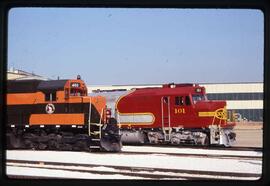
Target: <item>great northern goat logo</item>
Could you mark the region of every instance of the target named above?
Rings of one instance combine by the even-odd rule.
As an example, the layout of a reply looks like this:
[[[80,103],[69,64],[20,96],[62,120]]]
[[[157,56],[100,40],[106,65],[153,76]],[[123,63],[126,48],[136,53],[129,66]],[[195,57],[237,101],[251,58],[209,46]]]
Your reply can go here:
[[[47,104],[45,109],[48,114],[52,114],[55,110],[55,106],[52,104]]]

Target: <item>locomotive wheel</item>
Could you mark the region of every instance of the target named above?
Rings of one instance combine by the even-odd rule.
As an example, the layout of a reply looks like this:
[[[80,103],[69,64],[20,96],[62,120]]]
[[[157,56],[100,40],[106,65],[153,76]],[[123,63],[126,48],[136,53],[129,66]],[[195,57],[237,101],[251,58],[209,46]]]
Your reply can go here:
[[[35,143],[28,139],[27,138],[24,142],[26,148],[29,149],[33,149],[34,150],[38,148],[38,144]]]
[[[16,137],[13,133],[12,136],[11,134],[9,139],[10,141],[10,148],[14,149],[18,148],[21,148],[22,146],[21,139]]]
[[[47,145],[43,143],[39,143],[38,145],[38,149],[43,150],[47,148]]]
[[[64,150],[71,151],[72,150],[72,146],[71,145],[66,143],[67,144],[60,144],[60,149],[58,150],[61,150],[66,151]]]
[[[73,150],[81,150],[85,151],[89,150],[89,148],[86,141],[78,140],[80,141],[77,141],[73,147]]]
[[[56,141],[52,139],[53,140],[49,140],[48,143],[48,149],[53,150],[59,149],[59,145]]]

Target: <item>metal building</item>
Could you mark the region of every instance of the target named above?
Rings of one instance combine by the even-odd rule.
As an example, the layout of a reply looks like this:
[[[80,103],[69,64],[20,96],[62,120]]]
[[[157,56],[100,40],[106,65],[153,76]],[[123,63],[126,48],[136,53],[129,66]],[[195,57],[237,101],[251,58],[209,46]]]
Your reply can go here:
[[[263,82],[254,82],[252,83],[229,83],[207,84],[200,84],[206,87],[207,96],[209,100],[227,100],[227,108],[230,110],[234,110],[238,115],[238,120],[259,121],[263,121]]]
[[[19,70],[14,68],[10,68],[7,72],[7,79],[10,80],[17,80],[34,79],[44,80],[48,80],[50,79],[36,74],[27,72],[22,70]]]

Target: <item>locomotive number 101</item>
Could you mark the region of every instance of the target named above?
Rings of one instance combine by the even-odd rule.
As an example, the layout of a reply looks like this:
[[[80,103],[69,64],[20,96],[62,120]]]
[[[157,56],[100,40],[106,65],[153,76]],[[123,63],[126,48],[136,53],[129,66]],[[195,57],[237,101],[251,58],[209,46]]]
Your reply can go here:
[[[185,108],[175,108],[175,114],[185,114],[186,113]]]

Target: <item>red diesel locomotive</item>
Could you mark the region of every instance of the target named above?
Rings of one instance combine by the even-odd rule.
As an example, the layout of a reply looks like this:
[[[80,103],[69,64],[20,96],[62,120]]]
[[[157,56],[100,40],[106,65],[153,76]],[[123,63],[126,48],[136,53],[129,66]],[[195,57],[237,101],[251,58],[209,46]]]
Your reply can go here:
[[[106,114],[106,99],[101,96],[88,96],[87,87],[78,75],[77,79],[57,80],[50,80],[46,81],[40,80],[11,80],[7,81],[7,120],[6,124],[7,134],[7,148],[10,149],[39,149],[62,150],[86,150],[117,151],[121,151],[121,144],[119,132],[119,128],[115,124],[111,123]]]
[[[228,122],[228,113],[226,107],[226,101],[213,101],[207,100],[205,88],[195,84],[172,84],[163,85],[162,87],[150,88],[142,88],[119,92],[118,95],[113,95],[113,92],[109,93],[98,93],[105,95],[110,102],[110,106],[114,112],[114,116],[121,131],[122,136],[121,138],[122,142],[127,144],[134,143],[155,143],[189,144],[208,145],[216,145],[231,146],[235,139],[236,135],[232,130],[235,124],[234,122]]]

